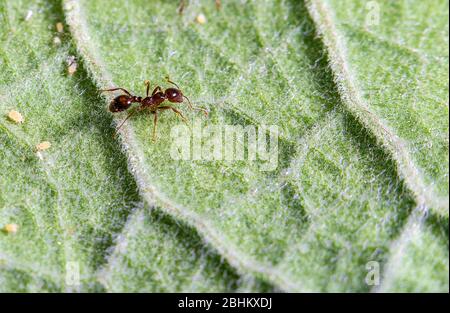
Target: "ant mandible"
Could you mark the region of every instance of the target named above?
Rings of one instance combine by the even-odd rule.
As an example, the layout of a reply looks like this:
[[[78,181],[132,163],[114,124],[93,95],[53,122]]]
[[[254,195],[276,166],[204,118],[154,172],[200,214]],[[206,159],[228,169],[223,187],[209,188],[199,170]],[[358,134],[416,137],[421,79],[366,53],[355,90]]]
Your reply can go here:
[[[153,135],[152,136],[153,141],[156,141],[156,132],[158,117],[158,111],[171,110],[176,114],[181,117],[184,122],[188,122],[179,110],[171,106],[159,106],[166,100],[173,103],[182,103],[186,99],[191,110],[195,110],[202,111],[207,117],[208,115],[207,109],[193,106],[188,98],[183,94],[178,85],[170,80],[169,77],[166,77],[167,82],[174,85],[177,88],[169,88],[164,90],[159,86],[157,86],[149,97],[150,86],[150,82],[147,80],[144,82],[146,86],[146,97],[134,96],[130,92],[123,88],[115,88],[100,90],[100,92],[122,90],[126,95],[118,96],[112,100],[109,106],[109,110],[114,113],[121,112],[129,109],[132,103],[140,103],[140,106],[135,111],[131,112],[119,126],[116,131],[116,134],[123,125],[134,113],[147,109],[154,115]]]

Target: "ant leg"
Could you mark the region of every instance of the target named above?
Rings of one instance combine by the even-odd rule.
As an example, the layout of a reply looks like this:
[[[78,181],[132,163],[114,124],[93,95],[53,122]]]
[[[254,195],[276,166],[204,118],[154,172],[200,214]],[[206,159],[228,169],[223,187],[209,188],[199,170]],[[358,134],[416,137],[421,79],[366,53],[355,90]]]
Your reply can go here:
[[[112,88],[110,89],[102,89],[98,91],[102,92],[106,92],[106,91],[110,92],[118,90],[121,90],[130,96],[132,96],[131,93],[126,90],[127,89],[121,88]]]
[[[144,84],[146,87],[146,95],[148,98],[150,86],[150,82],[149,80],[145,80],[144,83]]]
[[[148,97],[149,95],[150,81],[147,80],[144,82],[146,86],[146,96]],[[153,91],[151,95],[153,96],[157,91],[162,91],[162,88],[159,86],[157,86]]]
[[[152,96],[155,95],[156,92],[158,91],[162,92],[162,88],[159,86],[158,86],[153,90],[152,95]]]
[[[188,102],[189,108],[192,110],[202,111],[206,117],[208,116],[208,112],[205,108],[199,107],[194,107],[191,103],[189,99],[188,97],[187,99],[187,97],[183,95],[183,96]]]
[[[116,137],[118,132],[120,129],[129,118],[135,113],[142,110],[142,108],[140,107],[135,110],[129,113],[127,116],[118,127],[115,132],[114,135],[114,137]]]
[[[177,87],[177,89],[181,90],[180,89],[180,88],[177,84],[170,80],[169,76],[166,76],[165,78],[168,83],[172,84]]]
[[[187,120],[180,111],[173,107],[169,106],[161,106],[156,109],[161,110],[166,110],[170,109],[176,114],[181,117],[183,121],[187,124],[188,124]]]
[[[154,122],[153,126],[152,141],[156,142],[156,136],[157,124],[158,118],[158,114],[156,111],[152,113],[154,113]]]

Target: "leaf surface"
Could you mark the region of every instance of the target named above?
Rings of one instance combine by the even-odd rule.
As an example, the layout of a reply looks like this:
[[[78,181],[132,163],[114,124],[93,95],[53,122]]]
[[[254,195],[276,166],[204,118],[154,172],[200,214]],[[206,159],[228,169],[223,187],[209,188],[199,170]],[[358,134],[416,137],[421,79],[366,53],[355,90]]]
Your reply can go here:
[[[328,49],[331,64],[345,106],[366,126],[393,157],[397,164],[399,174],[413,192],[417,202],[448,218],[449,189],[449,121],[448,117],[449,63],[449,46],[448,1],[434,1],[432,4],[414,0],[391,1],[346,1],[310,0],[308,6]]]
[[[379,138],[350,110],[345,109],[329,68],[321,41],[315,37],[315,28],[302,1],[227,1],[219,12],[211,1],[190,1],[181,17],[177,12],[178,1],[130,1],[111,5],[101,1],[66,1],[67,18],[79,50],[99,88],[118,86],[126,88],[138,95],[144,94],[143,81],[147,79],[166,88],[163,78],[168,74],[197,105],[204,105],[210,112],[208,120],[182,105],[178,106],[188,118],[195,134],[208,125],[239,125],[256,128],[266,125],[278,126],[276,167],[269,171],[262,170],[267,163],[260,159],[235,161],[215,160],[176,160],[171,155],[175,138],[171,138],[171,131],[181,123],[171,111],[159,115],[157,143],[151,141],[153,116],[144,112],[133,116],[120,131],[122,142],[128,154],[130,166],[142,194],[147,202],[158,205],[166,212],[192,226],[234,266],[243,272],[250,272],[287,291],[367,291],[372,288],[365,283],[367,262],[376,261],[384,267],[396,251],[392,250],[397,238],[407,224],[410,211],[419,211],[416,192],[398,176],[398,163],[388,150],[379,145]],[[430,284],[438,290],[449,285],[441,278],[449,269],[444,267],[428,268]],[[201,12],[207,17],[205,25],[194,21]],[[188,132],[180,139],[191,143],[196,139]],[[444,257],[446,245],[436,244]],[[118,114],[115,121],[120,122],[127,116]],[[205,138],[205,142],[212,144],[212,139]]]
[[[196,235],[195,231],[144,205],[137,192],[136,183],[127,168],[127,160],[113,136],[112,119],[101,106],[102,101],[78,58],[78,69],[72,76],[68,75],[66,58],[76,54],[68,32],[57,33],[55,24],[64,21],[61,3],[57,1],[0,1],[0,158],[0,229],[9,224],[17,224],[18,228],[15,234],[0,230],[0,292],[124,291],[208,291],[265,290],[253,280],[241,277]],[[25,119],[22,124],[16,124],[6,118],[11,109],[20,112]],[[37,153],[35,146],[42,141],[48,141],[52,144],[47,150]],[[54,44],[54,38],[60,38],[61,44]]]

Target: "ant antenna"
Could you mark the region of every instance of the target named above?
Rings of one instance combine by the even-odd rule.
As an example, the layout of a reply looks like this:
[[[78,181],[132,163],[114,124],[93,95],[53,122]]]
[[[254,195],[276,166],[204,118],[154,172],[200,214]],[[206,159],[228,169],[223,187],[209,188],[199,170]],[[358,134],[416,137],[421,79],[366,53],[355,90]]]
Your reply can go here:
[[[166,76],[166,80],[169,84],[170,83],[174,85],[179,89],[181,88],[177,85],[177,84],[170,80],[169,76]]]
[[[150,95],[149,94],[150,85],[150,81],[149,80],[145,80],[144,83],[144,84],[146,87],[146,96]]]
[[[183,95],[183,96],[188,102],[190,108],[192,109],[193,107],[191,103],[191,102],[187,96]]]
[[[196,110],[201,111],[206,115],[204,116],[208,116],[208,111],[205,109],[201,107],[194,107],[191,102],[187,96],[183,95],[183,96],[188,102],[189,108],[192,110]]]

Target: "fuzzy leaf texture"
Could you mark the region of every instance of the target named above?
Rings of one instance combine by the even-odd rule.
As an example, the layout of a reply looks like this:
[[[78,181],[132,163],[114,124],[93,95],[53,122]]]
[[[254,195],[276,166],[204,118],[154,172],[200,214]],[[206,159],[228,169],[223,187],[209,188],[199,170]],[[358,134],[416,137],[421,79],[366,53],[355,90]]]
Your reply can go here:
[[[240,273],[249,273],[284,291],[448,291],[448,189],[448,76],[448,47],[442,47],[448,40],[448,2],[438,1],[422,10],[421,1],[378,1],[382,18],[379,31],[363,28],[365,9],[362,1],[222,1],[222,9],[216,10],[213,1],[187,1],[183,15],[176,14],[179,1],[147,1],[139,0],[110,3],[106,0],[86,1],[66,0],[66,17],[77,46],[98,88],[121,86],[139,95],[144,95],[144,79],[168,88],[163,79],[168,74],[197,105],[204,105],[211,113],[207,119],[183,105],[178,105],[192,125],[209,125],[278,126],[277,166],[271,171],[262,171],[263,161],[175,160],[171,155],[171,129],[181,123],[171,111],[159,115],[158,142],[151,142],[153,115],[142,112],[133,116],[120,131],[120,137],[140,193],[149,205],[157,205],[164,212],[193,228]],[[375,261],[380,267],[380,285],[367,284],[368,265]],[[108,278],[119,274],[119,268],[105,271]],[[206,23],[195,22],[199,13],[206,15]],[[95,104],[97,109],[106,111],[107,102]],[[127,114],[116,114],[116,123],[122,122]],[[127,267],[129,263],[113,261],[113,265]],[[189,134],[182,140],[193,141]]]
[[[78,58],[78,69],[71,77],[68,73],[66,59],[76,53],[68,32],[58,33],[55,28],[56,23],[65,21],[60,1],[0,1],[0,157],[0,228],[15,223],[18,227],[16,234],[0,231],[0,292],[158,291],[261,291],[267,288],[250,277],[239,276],[220,256],[204,244],[195,231],[144,204],[137,192],[136,183],[127,168],[127,161],[117,141],[113,139],[112,117],[104,110],[101,99]],[[21,113],[25,120],[23,124],[14,124],[5,117],[12,108]],[[47,150],[36,153],[35,146],[42,141],[48,141],[52,144]],[[54,37],[61,39],[61,44],[54,44]]]
[[[344,102],[351,112],[369,129],[376,134],[379,141],[396,160],[399,174],[414,193],[417,202],[448,217],[449,191],[449,136],[448,102],[449,46],[448,1],[436,1],[431,4],[420,1],[362,1],[310,0],[309,9],[329,51],[331,65]]]

